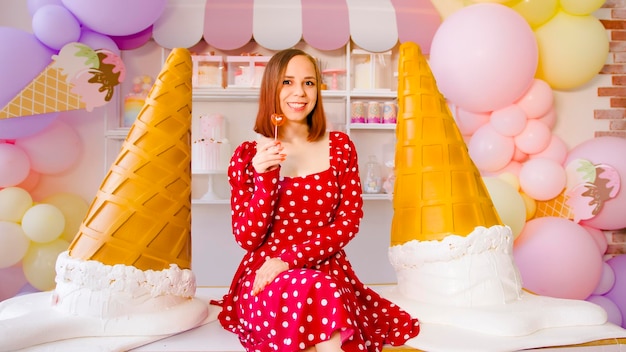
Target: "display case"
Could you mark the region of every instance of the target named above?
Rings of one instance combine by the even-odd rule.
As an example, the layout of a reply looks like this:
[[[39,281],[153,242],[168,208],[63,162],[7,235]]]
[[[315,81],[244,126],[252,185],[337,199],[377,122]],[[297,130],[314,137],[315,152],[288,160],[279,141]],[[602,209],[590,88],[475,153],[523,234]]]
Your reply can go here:
[[[226,58],[228,82],[227,83],[227,87],[232,88],[259,88],[265,67],[270,58],[269,56],[243,55],[239,56],[227,56]]]
[[[195,88],[221,88],[225,87],[225,79],[224,60],[222,56],[217,56],[213,54],[207,54],[197,55],[192,55],[193,72],[192,79],[192,86]]]

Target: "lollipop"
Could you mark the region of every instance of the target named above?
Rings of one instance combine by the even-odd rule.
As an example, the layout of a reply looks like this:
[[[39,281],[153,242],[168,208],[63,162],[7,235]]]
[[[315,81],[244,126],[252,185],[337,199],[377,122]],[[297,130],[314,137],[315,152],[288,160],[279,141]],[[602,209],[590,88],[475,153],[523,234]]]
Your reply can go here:
[[[271,116],[271,120],[273,124],[275,127],[275,132],[274,137],[275,141],[277,140],[278,126],[282,125],[283,124],[285,120],[284,115],[280,114],[272,114]]]

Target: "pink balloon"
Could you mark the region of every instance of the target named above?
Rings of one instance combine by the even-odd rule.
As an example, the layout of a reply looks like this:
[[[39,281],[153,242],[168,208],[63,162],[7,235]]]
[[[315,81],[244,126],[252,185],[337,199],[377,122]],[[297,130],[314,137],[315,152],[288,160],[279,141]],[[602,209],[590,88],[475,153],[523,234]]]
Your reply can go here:
[[[617,305],[621,313],[622,317],[626,317],[626,254],[622,254],[607,260],[607,264],[611,266],[615,274],[615,281],[613,286],[604,296],[608,298]],[[626,323],[622,320],[622,327],[626,328]]]
[[[32,24],[33,32],[38,39],[44,44],[52,49],[59,50],[66,44],[77,41],[80,36],[80,24],[76,18],[65,7],[58,5],[46,5],[39,8],[34,14],[32,20]]]
[[[556,124],[557,117],[556,112],[556,111],[553,106],[547,113],[540,117],[535,120],[539,121],[544,124],[551,130],[553,129]]]
[[[47,174],[57,174],[67,170],[77,162],[82,148],[82,143],[79,135],[71,126],[64,122],[57,120],[47,129],[35,135],[21,139],[16,140],[15,144],[26,152],[31,161],[31,168],[38,173]]]
[[[138,33],[144,30],[153,24],[162,14],[168,1],[166,0],[110,0],[98,2],[96,7],[92,1],[78,0],[62,0],[63,4],[77,17],[82,24],[97,32],[107,35],[116,36],[126,36]]]
[[[510,161],[512,162],[508,163],[505,167],[494,172],[484,172],[485,177],[486,176],[496,176],[500,175],[504,173],[508,173],[513,175],[517,178],[519,178],[519,173],[521,169],[522,164],[516,161]]]
[[[512,104],[501,109],[491,112],[490,122],[496,131],[501,134],[508,137],[513,137],[523,132],[526,126],[527,120],[526,114],[522,108],[515,104]]]
[[[613,286],[615,282],[615,274],[612,268],[608,263],[604,262],[602,267],[602,271],[599,282],[592,294],[597,295],[602,295],[609,291]]]
[[[0,77],[2,77],[2,84],[0,84],[0,108],[2,108],[9,102],[51,62],[54,51],[42,44],[34,35],[15,28],[7,27],[0,27],[0,66]]]
[[[525,19],[514,10],[501,4],[485,3],[464,7],[451,14],[439,27],[433,38],[430,53],[430,65],[439,87],[444,96],[458,106],[469,111],[478,112],[486,112],[500,109],[518,100],[529,88],[533,82],[538,63],[538,48],[534,33]]]
[[[14,118],[0,119],[0,138],[12,140],[30,136],[39,132],[47,128],[57,117],[59,113],[56,112],[52,113],[18,117]]]
[[[458,107],[455,107],[454,111],[456,112],[455,116],[455,120],[459,129],[461,134],[470,136],[479,128],[485,124],[489,122],[490,113],[474,113]]]
[[[152,36],[152,31],[153,27],[151,26],[138,33],[125,36],[111,36],[112,40],[116,43],[120,50],[130,50],[138,48],[142,46],[150,40]]]
[[[116,54],[116,55],[120,55],[120,50],[114,40],[108,36],[83,28],[81,35],[78,41],[83,44],[88,46],[94,50],[102,50],[100,49],[108,50]]]
[[[529,155],[523,152],[517,148],[515,148],[514,154],[512,159],[517,162],[521,163],[526,161],[529,157]]]
[[[489,124],[485,124],[476,131],[470,139],[468,146],[468,150],[471,158],[479,170],[488,172],[498,170],[502,168],[510,162],[514,152],[514,143],[512,138],[501,135]]]
[[[520,187],[527,195],[536,200],[544,201],[552,199],[559,195],[565,187],[567,181],[565,169],[558,163],[553,160],[545,158],[534,158],[528,160],[523,164],[519,175]]]
[[[514,250],[514,257],[521,274],[523,283],[525,288],[537,294],[560,298],[575,299],[586,299],[597,286],[601,276],[603,261],[597,250],[595,245],[585,229],[570,220],[557,217],[540,217],[528,221],[515,241]]]
[[[546,114],[553,106],[554,98],[552,88],[544,81],[539,79],[535,79],[529,89],[516,104],[524,111],[529,118],[538,118]]]
[[[573,159],[580,159],[589,160],[593,165],[604,164],[612,167],[620,174],[620,182],[622,187],[626,187],[626,159],[622,151],[626,151],[626,139],[617,137],[607,136],[601,136],[586,141],[578,145],[571,149],[564,165],[569,164]],[[626,216],[624,216],[624,210],[626,207],[626,191],[620,191],[615,197],[604,202],[600,212],[595,216],[589,219],[583,220],[581,224],[604,230],[616,230],[626,228]]]
[[[593,295],[586,299],[586,300],[593,303],[598,305],[604,309],[607,313],[607,318],[608,322],[612,323],[620,327],[623,323],[623,317],[618,306],[610,299],[604,296],[598,295]]]
[[[603,256],[606,252],[608,247],[608,241],[603,231],[589,226],[584,225],[580,225],[588,231],[590,235],[594,240],[600,252]]]
[[[4,143],[6,144],[0,144],[0,165],[3,165],[0,168],[0,187],[9,187],[17,185],[25,180],[28,175],[30,168],[30,161],[27,154],[20,148],[12,144]]]
[[[562,165],[565,161],[567,157],[568,151],[567,145],[563,141],[561,138],[553,134],[551,136],[550,142],[546,148],[542,151],[538,153],[532,154],[528,157],[533,158],[546,158],[551,159]]]
[[[32,192],[37,186],[38,185],[41,178],[41,174],[31,169],[27,177],[19,184],[15,186],[23,189],[29,192]]]
[[[514,137],[515,142],[515,146],[525,153],[530,154],[535,154],[544,150],[550,143],[552,134],[550,129],[544,124],[535,120],[528,120],[522,132],[518,135]]]

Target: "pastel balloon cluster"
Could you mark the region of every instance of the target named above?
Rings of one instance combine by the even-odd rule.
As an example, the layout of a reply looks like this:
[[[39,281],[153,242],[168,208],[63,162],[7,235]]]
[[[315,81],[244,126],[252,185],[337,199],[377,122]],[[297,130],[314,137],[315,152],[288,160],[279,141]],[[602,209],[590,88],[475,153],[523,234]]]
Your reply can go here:
[[[43,44],[52,49],[59,50],[68,43],[75,42],[81,42],[95,49],[107,49],[117,53],[121,50],[139,47],[149,40],[152,34],[152,25],[161,16],[166,6],[167,0],[110,0],[97,2],[76,0],[28,0],[28,6],[32,19],[33,33]]]
[[[28,0],[27,5],[32,18],[32,33],[9,27],[0,27],[0,75],[3,79],[3,83],[0,87],[0,107],[3,107],[52,62],[52,56],[68,43],[77,42],[84,44],[95,50],[107,50],[119,56],[121,50],[135,49],[146,43],[152,36],[152,25],[163,13],[168,0],[111,0],[103,1],[61,0]],[[0,119],[0,139],[13,139],[30,136],[48,127],[58,116],[57,112],[17,118]]]
[[[0,139],[0,185],[0,189],[7,187],[18,186],[31,191],[38,185],[41,175],[50,174],[60,174],[75,165],[79,158],[82,150],[82,141],[75,129],[67,123],[60,120],[53,120],[45,129],[33,135],[15,139]],[[0,138],[9,136],[0,129]]]
[[[34,288],[41,291],[53,289],[55,285],[55,267],[57,256],[63,251],[67,249],[74,236],[77,232],[88,207],[87,203],[79,196],[69,193],[57,193],[38,202],[34,202],[30,194],[25,190],[19,187],[9,187],[0,190],[0,281],[3,287],[2,293],[10,296],[1,298],[7,298],[18,292],[25,281]],[[18,272],[16,268],[21,266],[22,270]]]
[[[430,64],[440,90],[448,101],[460,131],[466,140],[470,156],[483,175],[483,180],[504,223],[510,226],[515,237],[514,256],[525,288],[538,294],[561,298],[593,301],[606,309],[611,322],[624,326],[626,319],[626,257],[622,255],[614,257],[606,256],[607,240],[604,230],[626,229],[626,192],[619,191],[626,183],[626,159],[616,150],[626,150],[626,139],[614,137],[597,137],[568,150],[563,140],[551,132],[557,120],[554,104],[553,89],[573,89],[585,83],[595,76],[604,63],[608,52],[607,36],[603,26],[591,14],[605,1],[587,0],[560,0],[488,1],[482,0],[458,10],[447,17],[434,37],[431,49]],[[585,160],[590,165],[605,165],[618,175],[619,181],[611,185],[613,195],[604,199],[596,214],[575,221],[566,214],[536,216],[537,204],[556,200],[575,182],[565,168],[575,160]]]
[[[509,57],[506,53],[498,53],[499,47],[483,44],[482,39],[485,34],[501,34],[491,32],[495,27],[483,28],[479,25],[470,27],[469,22],[476,24],[483,20],[493,21],[492,15],[481,9],[476,10],[477,6],[493,7],[497,5],[511,8],[523,19],[534,34],[537,45],[537,72],[532,72],[536,77],[545,81],[555,90],[570,90],[580,87],[595,77],[605,63],[609,50],[609,43],[604,25],[592,14],[604,4],[604,0],[478,0],[469,1],[453,0],[448,2],[450,9],[439,9],[446,13],[444,25],[448,27],[465,27],[460,46],[471,47],[476,44],[473,51],[467,51],[464,56],[451,55],[448,59],[452,62],[469,60],[465,67],[471,66],[483,56],[490,62],[495,62],[496,66],[491,69],[485,64],[476,67],[486,68],[490,71],[473,72],[475,75],[488,77],[488,81],[475,81],[478,90],[488,89],[487,85],[495,77],[482,74],[497,71],[502,72],[502,65],[507,63],[496,58],[502,55]],[[515,86],[499,92],[496,87],[490,87],[501,96],[506,96],[517,87],[517,82],[512,82]],[[516,37],[511,37],[511,41],[502,43],[507,48],[528,44],[524,42],[515,42]],[[509,73],[505,77],[515,75],[514,71]],[[510,33],[501,32],[503,38]],[[470,94],[479,95],[479,91]],[[497,22],[503,24],[503,19]],[[469,16],[472,11],[476,12]]]

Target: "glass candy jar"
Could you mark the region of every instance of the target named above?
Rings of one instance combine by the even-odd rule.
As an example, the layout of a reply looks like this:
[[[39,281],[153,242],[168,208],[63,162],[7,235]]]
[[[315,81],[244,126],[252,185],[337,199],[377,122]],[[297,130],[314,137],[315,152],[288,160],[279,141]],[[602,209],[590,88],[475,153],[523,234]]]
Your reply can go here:
[[[382,173],[381,166],[377,160],[376,155],[370,155],[368,163],[366,164],[364,181],[363,179],[364,192],[370,194],[380,193],[382,189]]]

